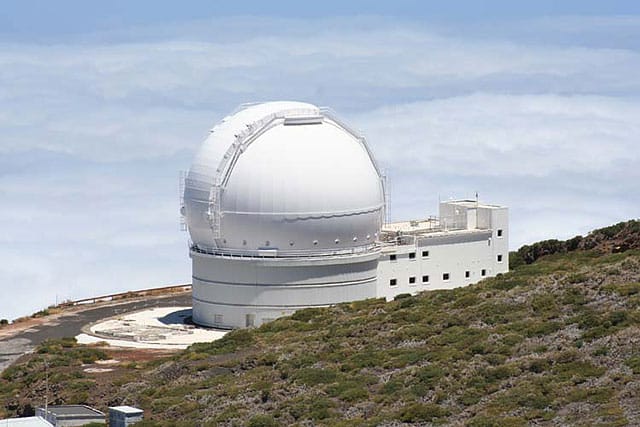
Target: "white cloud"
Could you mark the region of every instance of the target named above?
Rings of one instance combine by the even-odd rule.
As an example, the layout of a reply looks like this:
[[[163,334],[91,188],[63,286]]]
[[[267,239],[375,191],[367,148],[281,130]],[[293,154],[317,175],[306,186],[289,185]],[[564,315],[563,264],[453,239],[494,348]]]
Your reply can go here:
[[[461,175],[506,176],[545,176],[559,172],[587,172],[597,174],[614,168],[622,162],[640,162],[640,151],[635,148],[640,134],[640,100],[619,99],[600,96],[515,95],[475,94],[459,97],[389,106],[353,116],[353,122],[365,131],[378,156],[390,165],[402,165],[402,169],[415,172],[427,170],[439,173],[453,173]]]
[[[592,30],[592,43],[574,43],[557,22],[527,22],[525,30],[509,24],[489,37],[378,17],[320,20],[289,20],[246,17],[208,20],[102,34],[54,45],[0,43],[0,268],[3,295],[19,295],[14,299],[0,298],[0,318],[24,314],[62,299],[189,280],[186,234],[178,232],[177,177],[214,123],[242,102],[289,98],[328,105],[365,132],[380,162],[389,170],[393,218],[433,213],[439,196],[471,196],[477,189],[485,200],[511,205],[513,247],[537,239],[582,233],[593,227],[638,215],[640,199],[635,183],[640,179],[640,158],[636,145],[640,138],[640,55],[634,43],[612,42],[640,32],[626,17],[603,21],[607,36]],[[571,18],[572,26],[588,26],[583,18]],[[544,38],[526,36],[545,31]]]

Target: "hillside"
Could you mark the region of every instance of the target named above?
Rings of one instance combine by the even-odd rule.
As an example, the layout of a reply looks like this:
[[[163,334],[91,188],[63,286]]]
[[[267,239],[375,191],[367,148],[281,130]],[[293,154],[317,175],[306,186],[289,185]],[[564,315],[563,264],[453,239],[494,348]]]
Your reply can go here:
[[[43,360],[49,361],[50,403],[87,403],[102,409],[114,404],[131,404],[145,409],[147,421],[138,425],[389,425],[429,423],[478,426],[505,425],[640,425],[640,221],[629,221],[564,242],[548,241],[524,247],[512,255],[513,271],[469,287],[446,291],[433,291],[387,303],[382,300],[369,300],[323,309],[306,309],[253,330],[234,331],[218,342],[195,345],[173,357],[129,359],[123,351],[79,346],[71,340],[49,342],[4,372],[0,381],[0,416],[31,412],[28,403],[40,404],[45,390]],[[98,359],[119,359],[113,364],[95,364]],[[90,368],[111,367],[109,373]]]

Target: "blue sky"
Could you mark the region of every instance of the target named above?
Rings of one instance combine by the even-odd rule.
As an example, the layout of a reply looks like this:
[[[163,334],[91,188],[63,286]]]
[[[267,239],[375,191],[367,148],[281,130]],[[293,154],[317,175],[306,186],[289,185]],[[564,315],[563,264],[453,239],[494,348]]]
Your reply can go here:
[[[365,135],[389,177],[393,220],[436,214],[438,198],[471,197],[477,190],[483,200],[511,206],[511,247],[546,238],[567,238],[613,222],[640,216],[640,119],[640,2],[565,1],[351,2],[135,2],[5,1],[0,16],[0,260],[0,317],[13,318],[61,300],[191,280],[186,236],[178,227],[178,179],[211,126],[242,102],[293,98],[331,107]]]

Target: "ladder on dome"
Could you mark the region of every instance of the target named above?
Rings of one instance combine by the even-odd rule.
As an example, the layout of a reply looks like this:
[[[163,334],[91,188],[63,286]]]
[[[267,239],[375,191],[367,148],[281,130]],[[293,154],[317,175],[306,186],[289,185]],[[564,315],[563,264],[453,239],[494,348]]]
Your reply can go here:
[[[221,217],[220,208],[221,210],[220,201],[220,196],[221,190],[219,184],[215,183],[211,188],[209,198],[209,208],[207,213],[209,221],[213,236],[216,239],[221,237],[220,222]]]
[[[299,109],[294,109],[271,114],[255,122],[246,125],[245,129],[235,136],[235,141],[224,155],[219,167],[209,194],[209,206],[207,214],[212,232],[214,238],[221,238],[221,195],[226,186],[232,170],[242,152],[257,138],[273,126],[276,121],[282,120],[286,119],[286,114],[308,114],[309,110]]]
[[[185,209],[184,194],[186,183],[187,175],[187,171],[181,170],[179,174],[179,184],[178,188],[179,194],[179,198],[180,214],[179,223],[180,231],[187,231],[185,216]]]

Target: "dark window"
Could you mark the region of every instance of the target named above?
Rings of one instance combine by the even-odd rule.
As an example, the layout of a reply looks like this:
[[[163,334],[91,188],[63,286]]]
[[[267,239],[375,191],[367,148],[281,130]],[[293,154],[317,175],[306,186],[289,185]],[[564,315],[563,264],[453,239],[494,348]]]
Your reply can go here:
[[[503,230],[502,229],[498,229],[497,231],[497,235],[498,237],[502,237],[503,233]]]
[[[389,282],[390,286],[396,286],[397,284],[397,280],[394,278],[389,280],[391,281]]]
[[[443,280],[445,281],[449,280],[450,276],[450,274],[448,273],[443,273]]]
[[[486,276],[486,269],[482,269],[481,271],[481,275],[484,276]]]
[[[427,275],[423,275],[422,278],[422,282],[424,283],[428,283],[429,281],[429,276]]]
[[[429,256],[429,252],[428,250],[424,250],[423,252],[422,250],[422,257],[427,257]]]
[[[412,276],[413,277],[409,277],[409,282],[410,284],[414,284],[416,282],[416,278]]]
[[[470,271],[465,271],[465,278],[469,278],[470,276]]]
[[[409,255],[409,259],[415,259],[416,255],[416,253],[414,252],[410,252]]]
[[[498,262],[502,262],[503,257],[500,253],[498,256],[497,254],[497,260]]]
[[[389,257],[390,261],[396,261],[397,257],[396,254],[391,254]]]

